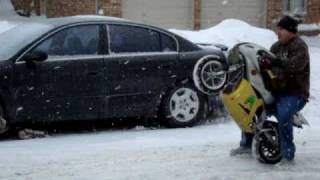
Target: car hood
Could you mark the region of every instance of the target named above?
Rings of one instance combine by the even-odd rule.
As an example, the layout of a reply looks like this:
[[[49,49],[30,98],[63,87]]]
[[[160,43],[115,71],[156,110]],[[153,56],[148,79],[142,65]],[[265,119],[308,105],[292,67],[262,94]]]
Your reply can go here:
[[[22,23],[9,30],[6,31],[0,34],[0,41],[1,45],[0,52],[0,59],[9,59],[13,56],[23,48],[53,28],[53,26],[45,24],[37,23]]]

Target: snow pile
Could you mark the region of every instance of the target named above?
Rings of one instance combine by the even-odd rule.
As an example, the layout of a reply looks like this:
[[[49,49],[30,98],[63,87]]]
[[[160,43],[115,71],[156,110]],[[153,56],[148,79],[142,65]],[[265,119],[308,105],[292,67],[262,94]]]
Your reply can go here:
[[[298,27],[299,31],[320,31],[320,24],[300,24]]]
[[[217,25],[211,28],[205,30],[195,31],[188,31],[172,29],[170,31],[179,35],[195,43],[203,43],[216,44],[216,43],[225,45],[231,47],[238,43],[243,42],[252,42],[263,46],[266,48],[270,48],[273,43],[277,40],[277,36],[273,31],[266,29],[256,27],[252,26],[245,22],[240,20],[232,19],[228,19],[223,21]]]
[[[0,18],[3,18],[11,16],[15,16],[17,15],[12,4],[10,0],[0,0]]]
[[[15,17],[16,19],[17,15],[10,0],[0,0],[0,34],[10,29],[15,27],[15,24],[12,22],[8,22],[6,19]]]

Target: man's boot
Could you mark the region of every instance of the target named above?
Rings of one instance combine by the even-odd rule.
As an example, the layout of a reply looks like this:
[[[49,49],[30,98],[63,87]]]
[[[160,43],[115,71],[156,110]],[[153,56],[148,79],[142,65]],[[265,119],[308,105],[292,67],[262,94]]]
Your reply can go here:
[[[251,152],[252,152],[250,147],[243,146],[239,146],[238,148],[233,149],[230,151],[230,155],[233,156],[244,154],[251,154]]]

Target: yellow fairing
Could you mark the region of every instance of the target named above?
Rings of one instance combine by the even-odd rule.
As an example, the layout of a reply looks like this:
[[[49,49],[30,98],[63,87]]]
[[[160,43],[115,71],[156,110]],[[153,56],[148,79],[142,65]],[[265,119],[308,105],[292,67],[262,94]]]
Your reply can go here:
[[[244,132],[249,132],[247,133],[253,132],[255,126],[252,122],[253,118],[256,113],[256,112],[263,104],[262,99],[258,98],[255,92],[250,84],[246,79],[242,79],[238,87],[232,92],[228,94],[223,93],[223,102],[230,114],[238,125]]]

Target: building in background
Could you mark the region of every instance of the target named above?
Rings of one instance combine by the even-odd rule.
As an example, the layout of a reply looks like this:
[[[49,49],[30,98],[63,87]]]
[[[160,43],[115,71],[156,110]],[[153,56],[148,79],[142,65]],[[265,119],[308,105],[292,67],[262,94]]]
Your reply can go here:
[[[263,27],[271,27],[278,18],[285,14],[296,14],[300,16],[304,19],[304,23],[311,24],[320,24],[320,0],[230,0],[67,0],[11,0],[16,10],[31,14],[44,15],[48,17],[57,17],[84,14],[96,14],[110,16],[122,17],[136,21],[159,26],[165,28],[190,29],[202,29],[214,26],[221,21],[228,18],[234,18],[243,20],[253,25]]]

